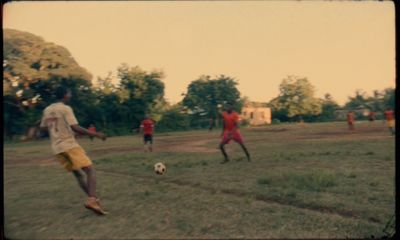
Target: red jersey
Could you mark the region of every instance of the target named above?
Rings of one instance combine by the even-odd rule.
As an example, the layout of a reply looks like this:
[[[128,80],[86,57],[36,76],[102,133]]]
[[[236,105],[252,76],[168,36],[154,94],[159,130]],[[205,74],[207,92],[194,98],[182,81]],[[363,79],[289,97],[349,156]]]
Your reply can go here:
[[[375,119],[375,114],[376,116],[375,112],[370,112],[369,115],[370,120],[371,119]]]
[[[390,120],[394,120],[394,114],[393,110],[387,110],[389,111],[385,111],[385,115],[387,120],[390,121]]]
[[[239,116],[237,112],[233,111],[231,113],[225,112],[222,113],[222,115],[224,123],[224,131],[230,131],[237,125],[239,120]]]
[[[347,116],[347,121],[349,122],[353,122],[354,120],[354,113],[348,113]]]
[[[144,119],[141,123],[141,128],[142,126],[145,135],[149,135],[153,134],[154,122],[150,119]]]
[[[94,127],[90,127],[89,126],[88,131],[92,132],[96,132],[96,128],[93,126]]]

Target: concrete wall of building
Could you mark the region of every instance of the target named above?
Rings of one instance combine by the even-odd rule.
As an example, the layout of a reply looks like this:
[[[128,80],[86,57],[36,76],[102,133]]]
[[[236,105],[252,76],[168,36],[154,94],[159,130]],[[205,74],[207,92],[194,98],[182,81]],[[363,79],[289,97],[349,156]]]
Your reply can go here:
[[[271,110],[270,108],[262,107],[244,107],[242,110],[241,118],[249,122],[249,124],[254,126],[261,125],[270,124],[271,122]]]

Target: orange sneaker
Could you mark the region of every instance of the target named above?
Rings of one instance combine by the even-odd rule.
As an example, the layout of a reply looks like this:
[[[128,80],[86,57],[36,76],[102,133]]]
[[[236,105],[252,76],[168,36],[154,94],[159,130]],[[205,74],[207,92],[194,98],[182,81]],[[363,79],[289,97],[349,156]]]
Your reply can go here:
[[[100,215],[105,215],[109,213],[105,211],[100,207],[99,200],[94,197],[88,197],[84,205],[85,207],[85,208],[89,209]]]

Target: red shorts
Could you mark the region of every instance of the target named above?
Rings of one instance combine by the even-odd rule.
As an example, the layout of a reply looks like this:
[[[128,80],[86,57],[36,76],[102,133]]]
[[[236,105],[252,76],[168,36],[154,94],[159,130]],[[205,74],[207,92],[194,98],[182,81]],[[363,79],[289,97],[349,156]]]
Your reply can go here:
[[[243,144],[243,139],[239,131],[236,131],[232,132],[230,138],[229,135],[230,131],[224,131],[223,136],[222,136],[220,144],[227,144],[232,140],[236,141],[238,143]]]

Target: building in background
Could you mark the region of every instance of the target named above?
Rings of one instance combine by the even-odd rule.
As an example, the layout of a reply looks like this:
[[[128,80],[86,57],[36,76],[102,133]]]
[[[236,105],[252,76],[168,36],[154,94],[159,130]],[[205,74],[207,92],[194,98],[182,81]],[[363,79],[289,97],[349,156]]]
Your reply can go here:
[[[241,119],[249,123],[249,125],[253,126],[257,126],[262,125],[271,124],[271,109],[267,107],[264,107],[250,104],[243,107],[241,115],[240,114]]]

